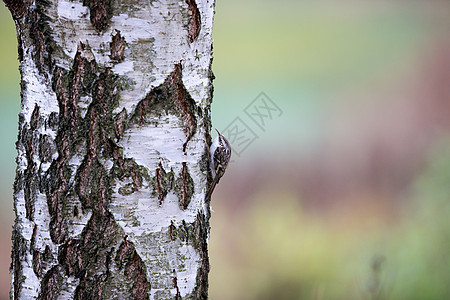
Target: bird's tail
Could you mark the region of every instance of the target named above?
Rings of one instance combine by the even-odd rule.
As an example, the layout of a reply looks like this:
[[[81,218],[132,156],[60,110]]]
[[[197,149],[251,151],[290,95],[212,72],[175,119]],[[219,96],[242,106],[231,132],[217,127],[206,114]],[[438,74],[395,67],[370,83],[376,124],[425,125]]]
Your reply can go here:
[[[205,201],[208,200],[210,200],[210,198],[215,188],[215,187],[217,184],[220,177],[220,175],[219,177],[217,173],[212,183],[207,192],[205,197]]]

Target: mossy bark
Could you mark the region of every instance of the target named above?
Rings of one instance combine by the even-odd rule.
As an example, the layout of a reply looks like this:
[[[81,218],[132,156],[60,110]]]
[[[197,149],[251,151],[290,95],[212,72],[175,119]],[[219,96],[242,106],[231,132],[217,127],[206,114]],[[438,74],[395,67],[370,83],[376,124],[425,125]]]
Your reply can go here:
[[[21,76],[22,110],[19,117],[17,172],[14,188],[14,203],[16,218],[12,236],[13,242],[11,270],[13,274],[11,299],[206,299],[208,294],[208,279],[209,265],[207,243],[209,232],[210,209],[204,198],[207,184],[211,179],[208,169],[207,155],[210,142],[210,106],[212,99],[212,23],[214,8],[214,0],[164,1],[109,0],[103,1],[14,1],[4,0],[16,23]]]

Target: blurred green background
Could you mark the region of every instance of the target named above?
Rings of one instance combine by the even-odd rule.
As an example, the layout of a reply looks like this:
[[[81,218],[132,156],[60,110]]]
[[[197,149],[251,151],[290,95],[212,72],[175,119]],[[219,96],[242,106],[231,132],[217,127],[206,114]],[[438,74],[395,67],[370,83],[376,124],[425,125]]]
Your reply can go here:
[[[210,299],[450,299],[450,2],[443,0],[417,1],[295,0],[217,0],[214,33],[214,72],[216,76],[213,109],[213,125],[220,130],[226,128],[237,116],[259,136],[239,156],[234,154],[233,161],[217,189],[212,204],[210,255]],[[9,288],[10,232],[13,220],[12,195],[16,152],[14,146],[17,133],[17,114],[20,108],[18,63],[14,25],[3,4],[0,10],[0,87],[1,161],[0,288],[5,299]],[[267,119],[262,130],[243,111],[263,91],[283,112],[281,116]]]

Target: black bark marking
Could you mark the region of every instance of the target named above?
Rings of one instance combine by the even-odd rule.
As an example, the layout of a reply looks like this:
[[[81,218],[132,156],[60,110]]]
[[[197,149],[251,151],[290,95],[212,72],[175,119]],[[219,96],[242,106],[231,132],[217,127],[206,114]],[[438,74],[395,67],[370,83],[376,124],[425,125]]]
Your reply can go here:
[[[128,241],[125,236],[124,241],[120,245],[118,250],[116,254],[115,261],[117,266],[120,270],[124,269],[125,274],[128,279],[133,281],[133,285],[131,288],[131,293],[135,299],[148,299],[148,292],[151,288],[149,283],[145,275],[145,265],[142,260],[137,253],[133,244],[133,243]]]
[[[161,206],[167,194],[172,188],[174,175],[172,169],[171,172],[167,173],[160,162],[158,167],[156,170],[154,180],[154,186],[153,191],[157,193],[158,195],[158,204]]]
[[[56,148],[54,143],[50,138],[48,135],[42,135],[42,133],[39,137],[39,144],[38,153],[40,162],[43,163],[51,162],[52,157],[55,152],[56,154]]]
[[[33,270],[36,275],[40,278],[42,275],[41,255],[41,253],[37,250],[33,250],[33,255],[32,260]]]
[[[45,73],[44,68],[45,64],[44,57],[44,53],[46,49],[45,43],[44,40],[44,35],[37,24],[31,28],[33,28],[33,35],[35,50],[33,53],[34,59],[36,63],[38,69],[40,73],[44,75],[47,80],[49,76]],[[35,19],[39,22],[40,17],[39,13],[35,12]]]
[[[173,277],[172,280],[173,286],[176,290],[176,293],[175,300],[181,300],[181,297],[180,292],[178,286],[178,282],[177,277]]]
[[[122,61],[124,57],[125,41],[124,37],[122,37],[119,30],[115,30],[115,34],[112,37],[112,41],[110,44],[111,56],[110,54],[111,59],[115,62],[120,62]]]
[[[31,39],[33,42],[34,51],[32,51],[32,57],[40,74],[42,74],[48,83],[49,78],[48,73],[52,70],[53,62],[51,57],[55,46],[55,44],[51,36],[52,30],[48,24],[49,18],[46,14],[47,7],[51,4],[47,1],[36,1],[35,7],[29,6],[25,18],[27,20],[19,25],[25,27],[29,30]],[[19,45],[19,58],[23,58],[23,52],[22,45]],[[24,45],[24,49],[28,48]]]
[[[170,240],[175,240],[176,236],[175,237],[176,232],[176,228],[172,220],[171,219],[171,223],[168,228],[168,232]]]
[[[76,182],[75,189],[84,209],[92,209],[97,212],[103,214],[105,213],[108,200],[110,197],[109,185],[106,177],[104,168],[97,158],[91,155],[87,155],[78,170],[76,177]]]
[[[190,176],[186,162],[183,161],[179,176],[175,183],[175,192],[177,195],[179,203],[179,207],[184,211],[188,206],[194,193],[194,182],[191,176]]]
[[[196,279],[196,286],[194,290],[195,299],[208,299],[208,276],[210,269],[208,253],[208,246],[207,241],[209,228],[209,223],[205,215],[200,212],[197,215],[196,220],[194,224],[195,232],[196,248],[198,249],[201,259],[201,267],[198,269]]]
[[[111,251],[110,246],[117,234],[117,228],[113,217],[111,213],[102,214],[95,211],[84,229],[79,239],[71,239],[63,245],[59,257],[59,262],[65,269],[66,275],[73,276],[80,279],[80,283],[75,290],[75,299],[101,299],[103,287],[106,284],[108,271],[106,264],[107,253]]]
[[[40,109],[38,105],[36,103],[35,106],[31,116],[30,123],[31,130],[34,130],[38,128],[40,124]]]
[[[67,164],[67,160],[69,159],[69,142],[65,131],[60,131],[56,138],[56,142],[58,155],[57,159],[53,161],[47,172],[43,185],[47,198],[47,204],[51,218],[50,223],[50,234],[52,241],[59,244],[64,241],[67,230],[67,226],[66,221],[63,215],[63,200],[68,190],[68,185],[71,175],[70,169]]]
[[[25,149],[25,153],[27,164],[27,166],[23,173],[24,178],[23,183],[26,214],[26,218],[33,222],[34,215],[36,195],[36,191],[39,185],[39,179],[37,175],[37,167],[34,158],[37,146],[37,142],[36,131],[25,127],[21,133],[21,142]]]
[[[90,20],[93,26],[99,31],[104,31],[108,26],[110,20],[112,16],[112,7],[114,0],[84,0],[82,4],[89,8],[90,12]]]
[[[13,286],[14,288],[14,299],[19,299],[19,296],[23,287],[22,284],[24,278],[22,266],[22,262],[21,258],[26,257],[27,253],[27,244],[25,240],[20,233],[21,229],[16,224],[13,228],[12,239],[13,245],[13,249],[11,267],[12,272],[13,270],[14,276]]]
[[[66,113],[70,113],[71,128],[75,128],[80,120],[78,104],[80,98],[83,94],[87,94],[91,90],[96,78],[97,64],[94,58],[94,56],[90,48],[87,44],[80,42],[78,46],[70,76],[68,87],[69,87],[69,95],[68,110]]]
[[[41,253],[37,250],[35,248],[37,232],[37,226],[36,223],[33,229],[33,233],[31,239],[30,247],[30,251],[32,254],[32,265],[34,273],[39,277],[43,276],[42,275],[42,274]]]
[[[57,299],[59,292],[60,285],[62,278],[61,280],[61,275],[59,273],[59,266],[55,266],[51,269],[45,274],[41,283],[40,292],[38,298],[40,300],[48,300]]]
[[[188,34],[190,43],[191,43],[196,40],[199,34],[201,27],[201,19],[200,12],[198,8],[195,0],[185,0],[191,13],[191,14],[188,25]]]
[[[32,234],[30,246],[30,250],[32,250],[36,247],[35,246],[37,231],[37,225],[35,224],[33,228],[33,232]]]
[[[186,140],[183,146],[183,152],[186,152],[186,148],[187,144],[194,134],[196,130],[197,125],[195,116],[195,112],[196,106],[195,101],[191,98],[189,94],[185,88],[182,79],[182,70],[181,63],[176,64],[173,72],[170,77],[171,86],[170,87],[175,101],[176,101],[178,109],[182,119],[186,136]]]
[[[130,124],[137,124],[141,126],[150,122],[148,117],[155,116],[159,116],[170,113],[176,115],[182,121],[183,127],[185,133],[186,139],[182,146],[183,152],[186,152],[187,144],[196,132],[197,124],[196,114],[198,111],[198,107],[186,89],[182,81],[182,70],[181,63],[179,63],[174,65],[174,70],[166,79],[164,83],[150,91],[137,105],[130,118]]]
[[[127,116],[126,110],[124,107],[121,112],[115,117],[115,128],[116,136],[117,140],[120,140],[123,134],[124,128],[126,124],[124,124],[124,120],[125,120]]]

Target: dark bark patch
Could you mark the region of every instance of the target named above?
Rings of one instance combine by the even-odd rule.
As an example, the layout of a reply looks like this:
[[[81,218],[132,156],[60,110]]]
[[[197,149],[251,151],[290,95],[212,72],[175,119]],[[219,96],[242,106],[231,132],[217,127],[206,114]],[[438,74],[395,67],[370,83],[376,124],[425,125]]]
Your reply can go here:
[[[126,110],[124,107],[121,112],[117,115],[116,116],[114,121],[115,127],[116,136],[117,140],[120,140],[123,134],[124,129],[126,124],[124,122],[127,116]]]
[[[33,250],[32,264],[34,273],[39,277],[43,276],[42,275],[42,270],[41,257],[41,253],[37,250]]]
[[[40,123],[40,109],[38,105],[36,103],[35,106],[31,116],[30,123],[31,130],[34,130],[39,127]]]
[[[104,168],[97,158],[91,155],[87,155],[78,169],[78,171],[75,180],[76,181],[75,190],[82,204],[83,209],[92,209],[101,214],[106,213],[106,208],[110,194],[109,183],[106,177]]]
[[[81,241],[81,245],[83,260],[83,262],[88,262],[92,259],[95,258],[98,250],[103,248],[112,241],[116,232],[116,226],[115,221],[111,213],[107,213],[104,215],[99,214],[94,212],[92,216],[88,222],[82,233]]]
[[[54,112],[51,112],[47,120],[46,121],[45,126],[51,129],[52,130],[56,131],[57,130],[59,126],[58,122],[59,118],[58,113]]]
[[[88,109],[84,122],[84,126],[87,131],[86,133],[88,145],[88,152],[92,155],[98,155],[103,154],[104,157],[111,157],[110,141],[115,140],[116,138],[116,125],[115,121],[118,117],[113,115],[113,110],[118,104],[118,97],[119,90],[116,85],[118,77],[112,73],[110,69],[107,69],[99,75],[93,86],[92,96],[93,100]]]
[[[39,160],[43,163],[51,162],[53,154],[57,151],[56,150],[55,145],[48,135],[43,135],[41,134],[39,138],[39,145],[38,150]]]
[[[32,234],[30,246],[30,250],[31,250],[35,249],[35,245],[37,233],[37,225],[35,224],[33,228],[33,232]]]
[[[63,242],[66,238],[67,234],[67,224],[62,214],[59,210],[56,214],[51,217],[50,224],[49,223],[50,229],[50,235],[52,239],[52,241],[59,244]],[[59,205],[58,208],[60,207]]]
[[[99,31],[104,31],[108,27],[109,23],[112,16],[112,8],[113,0],[83,0],[83,4],[89,8],[90,12],[90,20],[92,25]]]
[[[66,219],[64,214],[67,195],[75,192],[82,204],[83,209],[93,209],[97,214],[105,215],[111,192],[109,184],[109,179],[103,166],[99,161],[99,155],[109,146],[108,139],[115,136],[114,122],[112,112],[117,103],[118,89],[114,87],[117,77],[108,69],[104,70],[98,74],[98,67],[91,49],[87,44],[79,43],[71,71],[66,71],[57,67],[54,72],[53,88],[57,96],[59,107],[59,123],[57,127],[56,148],[58,157],[51,165],[44,180],[43,186],[46,193],[51,220],[50,225],[52,238],[55,242],[62,243],[66,237],[67,229]],[[69,164],[71,157],[77,154],[78,149],[85,143],[87,147],[87,152],[75,175],[75,185],[68,184],[72,175]],[[93,101],[89,106],[84,120],[81,116],[80,108],[78,104],[80,97],[87,94],[92,96]],[[41,156],[50,156],[45,147],[41,152]]]
[[[84,276],[80,279],[80,283],[77,287],[75,291],[74,299],[79,300],[90,299],[95,300],[99,300],[103,299],[103,291],[105,283],[106,275],[102,273],[100,274],[92,274],[92,276]]]
[[[68,183],[71,176],[71,172],[67,162],[69,158],[70,152],[68,138],[65,131],[60,131],[56,138],[56,145],[58,153],[58,158],[54,160],[48,170],[44,179],[43,180],[42,185],[47,197],[47,204],[51,218],[50,223],[50,234],[52,238],[52,241],[59,244],[63,242],[67,233],[67,226],[66,221],[63,215],[64,200],[68,191],[69,187]]]
[[[205,215],[199,212],[196,219],[194,225],[196,245],[200,255],[201,259],[201,267],[197,271],[196,282],[196,286],[194,290],[195,299],[208,299],[208,276],[210,269],[208,254],[208,250],[207,239],[209,228],[209,224],[206,219]]]
[[[70,96],[68,105],[71,110],[71,127],[73,128],[78,125],[79,116],[78,113],[79,109],[78,104],[80,97],[90,91],[96,77],[97,64],[90,48],[87,44],[80,42],[78,46],[70,76],[69,93]]]
[[[13,186],[13,193],[16,194],[21,190],[23,189],[23,182],[24,176],[22,172],[18,170],[16,170],[16,175],[15,180]]]
[[[58,261],[60,262],[64,269],[67,276],[71,276],[80,277],[83,269],[83,262],[81,253],[80,244],[79,240],[71,239],[63,245],[62,245],[60,249]]]
[[[168,231],[169,237],[171,241],[175,240],[176,236],[176,228],[172,220],[171,223],[168,228]]]
[[[25,154],[27,162],[27,167],[24,172],[24,194],[26,213],[26,218],[32,221],[34,217],[34,208],[36,197],[36,191],[39,185],[37,174],[37,168],[36,164],[34,160],[34,155],[36,150],[37,144],[37,139],[35,135],[35,130],[31,130],[24,128],[21,134],[21,142],[25,149]]]
[[[9,10],[12,16],[15,20],[22,18],[28,10],[30,6],[33,1],[31,0],[4,0],[4,2],[6,6]]]
[[[68,94],[69,80],[70,80],[64,69],[60,68],[55,68],[53,84],[53,89],[56,93],[59,107],[59,120],[58,124],[59,129],[64,130],[71,132],[70,124],[72,124],[76,121],[69,122],[71,119],[77,117],[73,112],[77,110],[72,107],[73,103],[70,103]]]
[[[130,242],[125,238],[123,242],[120,245],[115,257],[115,261],[118,268],[120,270],[124,269],[125,276],[130,280],[132,280],[133,284],[131,289],[131,293],[134,299],[148,299],[148,292],[151,288],[145,274],[145,266],[142,260],[139,255],[138,255],[132,242]]]
[[[186,152],[186,148],[187,144],[195,133],[197,125],[195,114],[196,105],[194,100],[190,96],[183,84],[182,79],[182,70],[181,63],[175,65],[175,68],[173,72],[170,77],[171,79],[171,84],[169,88],[172,94],[175,99],[179,113],[183,122],[185,134],[186,134],[186,140],[183,146],[183,152]]]
[[[172,280],[173,286],[176,290],[176,293],[175,300],[181,300],[181,296],[178,286],[178,282],[177,277],[173,277]]]
[[[188,206],[194,193],[194,182],[191,176],[190,176],[186,162],[183,161],[179,176],[175,182],[175,192],[178,198],[179,206],[181,209],[185,210]]]
[[[124,57],[125,41],[124,37],[122,37],[119,30],[115,30],[115,34],[112,37],[112,41],[110,44],[110,52],[111,50],[110,58],[115,62],[120,62],[122,61]]]
[[[157,168],[155,173],[156,173],[153,181],[154,183],[153,191],[158,195],[158,204],[161,206],[167,194],[172,188],[173,181],[174,175],[172,169],[170,172],[166,172],[161,163],[160,161],[158,168]]]
[[[14,279],[13,283],[14,291],[14,299],[19,299],[19,296],[23,287],[22,284],[24,280],[22,262],[21,258],[25,257],[27,254],[27,245],[26,241],[21,234],[21,229],[18,229],[16,224],[13,229],[12,237],[13,245],[13,250],[11,254],[12,257],[11,268],[14,274]]]
[[[132,257],[132,259],[129,264],[125,265],[125,274],[127,278],[133,281],[133,285],[131,290],[131,294],[134,299],[148,299],[148,289],[150,289],[150,285],[146,277],[145,268],[145,264],[135,250]]]
[[[61,276],[59,273],[59,266],[55,266],[47,272],[41,282],[40,292],[38,298],[40,300],[46,300],[57,299],[58,297],[60,284],[61,282]]]
[[[48,79],[48,76],[45,71],[45,64],[46,66],[45,58],[46,46],[45,41],[44,34],[41,29],[41,25],[43,21],[39,12],[35,11],[31,13],[34,21],[31,27],[31,36],[33,40],[35,49],[32,54],[36,64],[36,66],[40,73],[45,76],[46,79]]]
[[[129,262],[134,250],[135,250],[133,243],[129,242],[127,238],[127,236],[126,235],[123,241],[120,245],[119,248],[116,253],[115,261],[119,270],[123,269],[124,266]]]
[[[188,32],[189,40],[191,43],[195,40],[196,40],[199,34],[201,27],[201,19],[200,12],[198,8],[195,0],[185,0],[191,13],[188,25]]]

